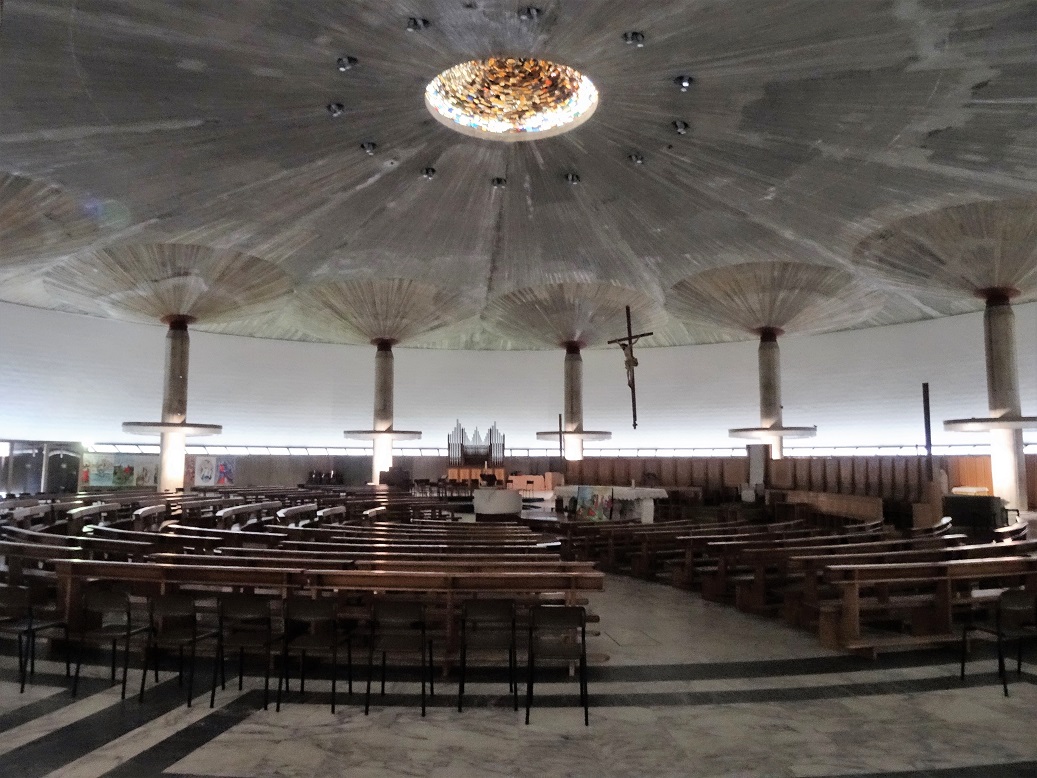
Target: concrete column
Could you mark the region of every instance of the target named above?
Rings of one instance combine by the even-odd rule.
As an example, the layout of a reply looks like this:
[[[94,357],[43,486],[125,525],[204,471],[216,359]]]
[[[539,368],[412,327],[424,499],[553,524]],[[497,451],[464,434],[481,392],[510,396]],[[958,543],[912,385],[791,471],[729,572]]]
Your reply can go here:
[[[1020,416],[1021,412],[1015,344],[1014,314],[1010,301],[1013,290],[994,289],[985,291],[986,305],[984,317],[985,352],[989,408],[991,417]],[[1022,430],[991,430],[991,464],[994,493],[1005,500],[1009,508],[1028,510]]]
[[[761,427],[782,427],[782,418],[780,362],[780,352],[777,339],[781,331],[775,328],[763,328],[760,332],[760,343],[758,351],[758,361]],[[771,459],[778,460],[783,457],[782,439],[779,435],[765,440],[771,445]]]
[[[391,430],[394,422],[394,359],[392,351],[394,341],[386,339],[374,341],[377,348],[375,360],[373,428],[377,431]],[[380,473],[391,468],[393,459],[391,436],[375,436],[373,440],[374,453],[372,467],[372,483],[380,483]]]
[[[565,344],[566,350],[564,365],[564,388],[563,427],[566,432],[583,431],[583,379],[581,345],[577,342],[570,342]],[[578,461],[583,459],[583,439],[566,435],[563,442],[563,450],[564,458],[569,461]]]
[[[188,329],[189,317],[175,316],[167,320],[169,328],[166,337],[166,350],[162,415],[161,422],[182,424],[186,420],[188,391],[189,339]],[[166,432],[161,434],[160,447],[159,492],[173,492],[184,487],[186,436],[181,432]]]

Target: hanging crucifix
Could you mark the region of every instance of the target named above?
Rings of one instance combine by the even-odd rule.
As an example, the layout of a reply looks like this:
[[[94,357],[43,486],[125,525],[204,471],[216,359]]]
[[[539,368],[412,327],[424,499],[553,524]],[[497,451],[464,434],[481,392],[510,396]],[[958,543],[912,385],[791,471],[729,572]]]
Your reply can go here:
[[[609,340],[608,344],[619,344],[624,353],[624,364],[627,375],[627,381],[631,394],[633,428],[637,429],[637,417],[635,369],[638,365],[638,360],[634,357],[633,346],[641,337],[651,336],[654,332],[645,332],[634,335],[632,331],[630,306],[626,306],[626,317],[627,333],[625,337]]]

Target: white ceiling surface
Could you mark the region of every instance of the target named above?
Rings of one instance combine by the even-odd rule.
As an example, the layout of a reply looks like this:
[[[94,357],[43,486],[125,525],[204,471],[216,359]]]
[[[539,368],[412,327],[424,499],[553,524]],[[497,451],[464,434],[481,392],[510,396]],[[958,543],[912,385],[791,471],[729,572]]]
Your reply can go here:
[[[0,170],[65,188],[100,227],[94,244],[177,242],[238,251],[278,265],[297,284],[319,279],[403,278],[440,284],[487,310],[495,298],[532,286],[567,283],[622,285],[657,302],[662,319],[652,346],[716,342],[734,337],[718,328],[681,324],[661,311],[667,288],[698,271],[736,263],[782,260],[848,268],[885,290],[882,274],[850,261],[861,239],[905,217],[961,203],[1027,197],[1037,194],[1037,6],[1030,0],[635,0],[539,1],[543,15],[523,22],[513,0],[236,0],[135,0],[6,0],[0,34]],[[570,133],[530,143],[503,144],[463,136],[431,119],[423,104],[423,88],[438,72],[467,59],[503,54],[543,56],[584,71],[601,91],[601,107],[587,123]],[[977,310],[981,301],[902,288],[883,291],[883,302],[863,325],[910,321]],[[42,255],[17,268],[5,267],[0,300],[65,309],[42,280],[54,262],[66,262],[62,277],[77,273],[76,257]],[[444,330],[414,345],[475,349],[543,347],[520,332],[503,337],[477,315],[459,329]],[[333,328],[314,333],[294,316],[251,316],[233,324],[200,324],[213,330],[286,339],[343,340]],[[622,34],[635,29],[645,34],[644,48],[623,44]],[[428,30],[406,32],[408,16],[429,18]],[[356,55],[358,66],[340,74],[334,60]],[[683,94],[672,80],[687,73],[696,80]],[[324,109],[329,100],[346,105],[338,120]],[[685,136],[674,132],[674,119],[690,124]],[[370,157],[359,147],[365,140],[378,143]],[[507,177],[507,188],[492,189],[493,177]],[[581,176],[578,187],[565,182],[567,171]],[[644,154],[643,166],[628,161],[634,150]],[[431,181],[420,174],[429,165],[438,171]]]
[[[936,444],[986,444],[987,436],[943,432],[940,420],[986,414],[981,313],[936,320],[823,335],[781,337],[785,421],[792,425],[818,424],[819,431],[811,446],[913,445],[922,443],[920,384],[931,383]],[[123,421],[156,419],[160,408],[164,328],[0,304],[0,439],[39,439],[135,442],[120,429]],[[303,343],[196,333],[192,334],[189,421],[224,424],[218,444],[344,446],[342,430],[367,427],[372,417],[374,347]],[[639,429],[631,430],[628,392],[619,349],[584,351],[586,426],[614,431],[610,447],[732,447],[727,428],[758,423],[756,344],[747,342],[638,350]],[[427,446],[442,447],[457,418],[470,430],[496,422],[512,447],[542,447],[533,434],[555,426],[562,399],[562,351],[480,352],[396,348],[396,426],[424,431]],[[1037,412],[1037,303],[1016,306],[1023,412]]]

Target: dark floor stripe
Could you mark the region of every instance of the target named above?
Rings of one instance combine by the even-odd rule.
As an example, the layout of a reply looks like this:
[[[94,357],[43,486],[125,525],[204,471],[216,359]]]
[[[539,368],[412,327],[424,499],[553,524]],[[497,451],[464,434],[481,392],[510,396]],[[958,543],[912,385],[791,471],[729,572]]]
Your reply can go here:
[[[981,765],[964,767],[930,769],[915,771],[890,773],[852,774],[856,778],[1033,778],[1037,773],[1037,761],[1025,761],[1000,764]],[[843,776],[831,776],[828,778],[843,778]]]
[[[80,700],[109,688],[110,684],[108,680],[81,677],[77,697],[73,698],[70,693],[71,681],[63,675],[50,675],[37,672],[34,678],[34,683],[46,686],[57,687],[61,690],[43,699],[23,705],[0,716],[0,734],[28,722],[59,710]],[[3,679],[15,683],[19,682],[17,671],[12,671],[9,677],[7,673],[0,674]]]
[[[0,756],[0,775],[27,778],[42,776],[103,746],[115,739],[140,727],[185,703],[185,697],[177,687],[174,678],[149,688],[143,703],[138,703],[132,692],[133,686],[131,682],[128,698]]]
[[[249,691],[222,708],[213,711],[203,718],[174,733],[164,740],[123,763],[116,768],[104,774],[106,778],[145,778],[163,776],[165,769],[191,754],[234,726],[240,723],[262,707],[262,691]]]

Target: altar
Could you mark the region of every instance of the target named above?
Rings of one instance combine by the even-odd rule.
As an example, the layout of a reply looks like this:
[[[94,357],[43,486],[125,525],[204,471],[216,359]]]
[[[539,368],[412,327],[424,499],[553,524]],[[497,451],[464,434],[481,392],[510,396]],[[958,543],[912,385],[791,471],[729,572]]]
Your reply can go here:
[[[555,497],[566,501],[578,518],[596,521],[621,520],[634,520],[646,524],[654,522],[654,500],[668,498],[666,489],[643,487],[578,485],[558,486],[554,490]]]

